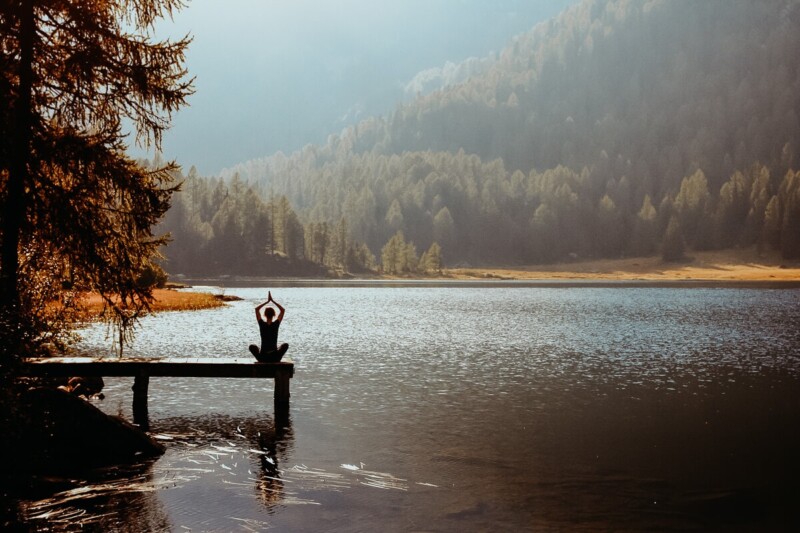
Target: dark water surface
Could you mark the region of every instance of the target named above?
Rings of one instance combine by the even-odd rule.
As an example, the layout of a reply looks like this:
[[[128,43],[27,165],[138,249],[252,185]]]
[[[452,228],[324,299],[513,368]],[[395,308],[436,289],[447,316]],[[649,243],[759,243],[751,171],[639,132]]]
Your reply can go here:
[[[151,429],[169,446],[166,455],[127,474],[102,473],[59,494],[22,502],[23,521],[34,529],[124,531],[329,531],[784,530],[800,526],[800,290],[705,288],[558,288],[396,285],[391,287],[282,287],[273,292],[288,310],[280,334],[296,364],[289,417],[276,417],[272,408],[272,382],[259,380],[151,378],[149,398]],[[259,340],[252,307],[265,297],[266,289],[232,288],[225,292],[246,298],[223,309],[158,315],[146,319],[128,356],[247,356],[247,344]],[[96,404],[106,411],[130,417],[131,379],[106,379],[106,399]],[[109,345],[103,326],[89,329],[80,350],[90,353],[106,352]]]

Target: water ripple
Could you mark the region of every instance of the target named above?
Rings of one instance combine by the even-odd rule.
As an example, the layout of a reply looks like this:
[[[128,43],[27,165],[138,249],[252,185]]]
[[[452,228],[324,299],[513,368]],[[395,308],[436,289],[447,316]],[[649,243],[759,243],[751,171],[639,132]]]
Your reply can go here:
[[[350,287],[285,287],[273,291],[287,310],[280,334],[296,364],[290,425],[271,418],[271,383],[258,380],[152,378],[150,385],[150,424],[166,441],[169,453],[153,467],[148,487],[158,488],[149,523],[201,529],[278,528],[313,531],[323,515],[330,530],[375,529],[391,522],[404,529],[517,529],[532,526],[566,530],[579,523],[582,509],[600,524],[622,524],[622,529],[682,529],[707,523],[693,515],[698,493],[733,494],[743,486],[779,486],[790,477],[800,400],[796,392],[800,373],[800,291],[747,289],[565,288],[403,286],[384,288]],[[152,357],[248,357],[247,345],[259,341],[252,309],[266,296],[263,289],[236,288],[226,291],[244,299],[219,309],[147,317],[128,355]],[[130,416],[130,379],[108,379],[103,410]],[[79,351],[89,354],[108,353],[110,344],[101,325],[86,329]],[[30,507],[31,520],[79,512],[66,503],[52,507],[46,501]],[[745,477],[738,464],[758,464]],[[653,500],[663,507],[669,511],[653,513]]]

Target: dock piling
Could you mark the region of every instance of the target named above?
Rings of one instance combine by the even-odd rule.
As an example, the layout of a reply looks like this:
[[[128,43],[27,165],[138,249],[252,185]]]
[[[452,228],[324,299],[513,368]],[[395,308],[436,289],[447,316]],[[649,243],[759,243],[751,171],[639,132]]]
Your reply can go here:
[[[147,430],[149,426],[148,399],[149,375],[139,372],[134,378],[134,383],[132,387],[133,395],[133,415],[134,423],[140,426],[143,430]]]

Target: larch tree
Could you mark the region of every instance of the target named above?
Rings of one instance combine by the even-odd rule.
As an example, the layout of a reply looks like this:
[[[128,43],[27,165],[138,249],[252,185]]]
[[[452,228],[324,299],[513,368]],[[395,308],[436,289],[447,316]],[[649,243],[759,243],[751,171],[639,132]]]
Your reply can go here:
[[[441,248],[437,242],[433,242],[429,248],[420,258],[419,264],[420,264],[419,270],[425,273],[434,272],[432,273],[440,274],[442,269],[442,257]]]
[[[761,238],[759,242],[764,244],[768,244],[772,249],[780,249],[781,237],[781,211],[780,200],[778,196],[774,195],[770,200],[765,210],[764,220]]]
[[[663,239],[661,252],[663,260],[669,262],[681,261],[684,257],[685,247],[682,230],[677,216],[673,215],[670,219]]]
[[[165,240],[153,234],[152,227],[168,209],[174,187],[171,183],[174,163],[147,170],[125,155],[127,136],[122,126],[124,120],[133,126],[136,144],[157,149],[174,113],[194,90],[182,63],[190,38],[158,41],[154,35],[155,22],[182,7],[182,0],[5,0],[0,2],[0,185],[0,338],[0,366],[7,370],[18,357],[36,352],[42,344],[61,340],[69,323],[52,319],[52,311],[69,309],[74,301],[68,296],[74,290],[99,292],[105,303],[104,317],[118,328],[120,345],[151,300],[151,289],[136,282],[148,267]]]
[[[402,231],[398,231],[387,242],[381,250],[381,256],[382,272],[390,274],[398,274],[402,272],[405,262],[407,245]]]

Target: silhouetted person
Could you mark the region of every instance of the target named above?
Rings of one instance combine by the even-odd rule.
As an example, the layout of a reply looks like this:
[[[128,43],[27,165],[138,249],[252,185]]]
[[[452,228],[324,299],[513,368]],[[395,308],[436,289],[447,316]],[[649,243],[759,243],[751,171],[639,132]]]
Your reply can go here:
[[[261,350],[255,345],[249,345],[249,350],[256,358],[260,362],[274,363],[280,361],[288,349],[289,345],[285,342],[278,347],[278,331],[283,318],[285,310],[281,305],[273,300],[270,292],[268,295],[268,300],[256,307],[255,312],[259,327],[261,340]],[[275,319],[275,309],[268,307],[268,303],[273,303],[280,313]],[[261,310],[266,307],[263,313],[263,319]]]

